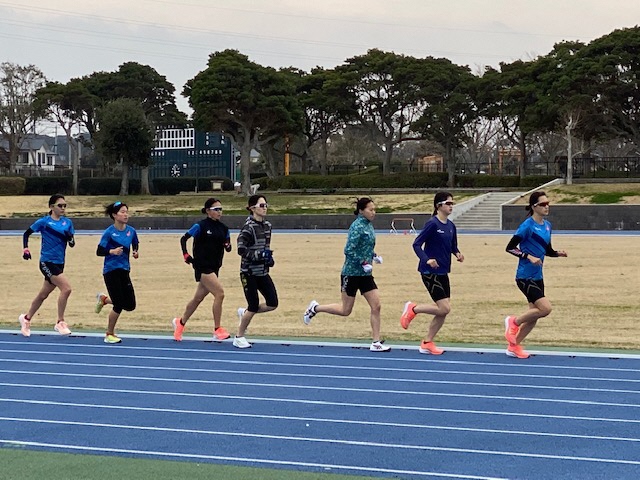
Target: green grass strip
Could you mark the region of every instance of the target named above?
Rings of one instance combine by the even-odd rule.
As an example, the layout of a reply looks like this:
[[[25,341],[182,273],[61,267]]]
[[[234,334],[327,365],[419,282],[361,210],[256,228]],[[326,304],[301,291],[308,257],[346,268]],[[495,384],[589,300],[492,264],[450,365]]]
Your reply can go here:
[[[92,480],[114,480],[137,479],[170,480],[185,478],[192,480],[304,480],[362,480],[368,477],[274,469],[243,467],[205,463],[129,458],[117,456],[74,454],[28,450],[22,447],[7,448],[5,444],[0,450],[0,477],[4,480],[69,480],[73,479]]]

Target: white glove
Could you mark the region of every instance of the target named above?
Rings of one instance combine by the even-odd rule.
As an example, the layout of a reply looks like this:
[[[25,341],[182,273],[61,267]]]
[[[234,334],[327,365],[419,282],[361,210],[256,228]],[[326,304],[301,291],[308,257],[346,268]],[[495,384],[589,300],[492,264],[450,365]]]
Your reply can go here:
[[[383,262],[383,258],[381,256],[377,255],[376,254],[373,258],[373,263],[378,264],[382,264]]]
[[[365,273],[371,273],[373,269],[373,267],[371,264],[365,263],[361,265]]]

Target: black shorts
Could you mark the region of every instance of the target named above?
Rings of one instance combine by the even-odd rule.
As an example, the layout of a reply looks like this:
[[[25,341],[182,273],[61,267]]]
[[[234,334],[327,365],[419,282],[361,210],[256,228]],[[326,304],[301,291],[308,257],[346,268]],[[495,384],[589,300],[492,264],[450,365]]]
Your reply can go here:
[[[520,279],[516,278],[516,283],[518,287],[523,293],[527,299],[529,303],[534,303],[538,300],[545,297],[544,288],[544,282],[542,279],[538,280],[524,279]]]
[[[373,276],[349,276],[341,275],[341,292],[345,292],[350,297],[355,297],[358,290],[363,294],[378,288],[374,280]]]
[[[240,276],[243,289],[248,306],[247,305],[247,310],[254,313],[258,311],[259,307],[259,302],[258,291],[264,298],[267,306],[275,308],[278,306],[278,298],[275,286],[271,278],[268,274],[263,276],[255,276],[241,273]]]
[[[136,301],[134,289],[130,277],[130,271],[122,269],[115,269],[104,274],[104,280],[110,298],[113,304],[113,310],[119,314],[122,310],[133,311],[136,307]]]
[[[448,274],[421,274],[422,281],[434,302],[436,302],[443,299],[450,298],[451,294],[450,289],[450,283]]]
[[[62,274],[64,270],[64,264],[59,264],[48,262],[43,262],[41,261],[39,265],[40,270],[43,275],[46,281],[53,285],[51,278],[58,275]]]
[[[220,276],[219,275],[219,267],[216,268],[212,267],[195,267],[194,265],[194,273],[196,282],[200,282],[202,274],[208,274],[215,273],[216,277]]]

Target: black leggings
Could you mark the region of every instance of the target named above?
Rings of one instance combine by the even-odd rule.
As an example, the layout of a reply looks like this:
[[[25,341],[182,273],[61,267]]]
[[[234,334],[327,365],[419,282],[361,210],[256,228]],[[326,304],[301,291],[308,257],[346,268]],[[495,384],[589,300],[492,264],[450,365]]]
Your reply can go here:
[[[278,306],[278,299],[275,286],[271,278],[268,274],[264,276],[254,276],[241,273],[240,276],[244,292],[248,305],[247,310],[254,313],[258,311],[259,307],[259,303],[258,292],[261,293],[265,300],[267,306],[275,308]]]
[[[133,311],[136,307],[136,301],[134,289],[130,277],[130,271],[122,269],[115,269],[104,274],[105,284],[110,298],[113,304],[113,311],[119,314],[124,310],[129,311]]]

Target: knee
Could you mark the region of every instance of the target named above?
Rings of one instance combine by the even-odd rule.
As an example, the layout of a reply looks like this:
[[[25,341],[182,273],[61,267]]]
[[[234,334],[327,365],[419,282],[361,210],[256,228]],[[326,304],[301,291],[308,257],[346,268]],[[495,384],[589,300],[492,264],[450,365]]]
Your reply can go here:
[[[70,296],[72,292],[72,288],[69,286],[67,286],[60,289],[60,295],[64,297],[68,297]]]
[[[439,316],[445,316],[449,314],[451,310],[451,306],[448,304],[442,304],[444,305],[439,305],[438,310],[439,308]]]
[[[550,304],[538,308],[539,310],[540,318],[548,316],[552,311],[552,307]]]
[[[371,313],[380,315],[381,310],[381,304],[382,303],[378,302],[370,306],[371,310]]]

